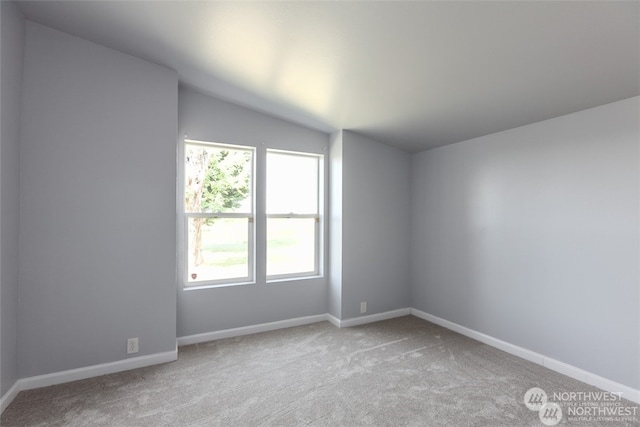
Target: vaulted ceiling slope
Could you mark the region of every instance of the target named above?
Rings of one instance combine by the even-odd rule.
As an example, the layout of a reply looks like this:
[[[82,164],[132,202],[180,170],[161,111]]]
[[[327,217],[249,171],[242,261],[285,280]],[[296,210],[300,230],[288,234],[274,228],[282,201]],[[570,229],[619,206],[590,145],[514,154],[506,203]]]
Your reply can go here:
[[[412,152],[461,141],[638,95],[640,83],[640,13],[638,1],[477,1],[297,2],[150,1],[51,1],[20,1],[20,7],[28,19],[177,70],[182,83],[208,94],[327,132],[346,128]]]

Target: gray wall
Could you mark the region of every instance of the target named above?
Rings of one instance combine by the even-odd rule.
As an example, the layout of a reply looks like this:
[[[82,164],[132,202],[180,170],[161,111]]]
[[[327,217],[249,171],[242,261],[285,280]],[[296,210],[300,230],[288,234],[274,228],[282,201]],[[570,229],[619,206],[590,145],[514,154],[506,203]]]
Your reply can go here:
[[[1,236],[0,259],[0,291],[1,313],[0,360],[0,395],[4,395],[18,378],[17,355],[18,302],[18,261],[19,243],[18,239],[19,217],[19,151],[20,129],[20,107],[24,45],[25,20],[13,2],[0,1],[1,29],[1,95],[0,180],[0,232]]]
[[[264,227],[258,227],[256,239],[256,284],[202,289],[183,290],[180,278],[178,288],[178,337],[319,314],[327,313],[327,277],[265,283],[265,261],[264,252],[265,244]],[[251,146],[255,146],[262,152],[269,148],[304,151],[328,155],[329,135],[306,128],[202,94],[182,87],[179,98],[179,134],[181,138],[186,134],[191,139]],[[266,220],[263,216],[257,216],[256,225]],[[258,162],[258,177],[264,165]],[[265,204],[263,199],[257,199],[257,205]],[[184,248],[180,248],[179,257],[183,254]]]
[[[360,316],[360,302],[367,301],[367,314],[374,314],[410,306],[409,249],[410,223],[410,184],[411,156],[405,152],[349,131],[342,131],[342,300],[341,319],[347,319]]]
[[[126,338],[139,337],[139,356],[176,350],[175,196],[178,76],[173,71],[28,21],[26,31],[20,172],[21,186],[19,335],[20,375],[24,377],[126,359]]]
[[[413,166],[412,250],[412,301],[415,308],[635,388],[640,388],[639,226],[639,101],[638,97],[414,155]]]

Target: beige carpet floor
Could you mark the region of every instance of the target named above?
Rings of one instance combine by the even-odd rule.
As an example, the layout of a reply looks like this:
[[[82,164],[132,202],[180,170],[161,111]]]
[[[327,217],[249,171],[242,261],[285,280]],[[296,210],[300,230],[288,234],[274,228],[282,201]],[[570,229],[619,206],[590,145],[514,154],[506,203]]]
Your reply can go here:
[[[543,426],[537,412],[527,409],[523,401],[525,392],[532,387],[540,387],[550,395],[555,392],[599,391],[597,389],[412,316],[355,327],[338,329],[327,322],[182,347],[176,362],[34,390],[21,392],[0,417],[1,426],[354,426]],[[634,421],[570,421],[565,415],[561,425],[640,425]],[[623,400],[622,404],[632,409],[638,405]]]

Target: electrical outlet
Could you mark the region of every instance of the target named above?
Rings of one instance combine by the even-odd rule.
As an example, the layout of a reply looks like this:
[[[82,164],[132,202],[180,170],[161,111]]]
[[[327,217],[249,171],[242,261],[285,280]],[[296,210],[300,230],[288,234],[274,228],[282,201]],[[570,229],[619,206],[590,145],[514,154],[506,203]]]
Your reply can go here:
[[[138,343],[138,339],[137,337],[135,338],[131,338],[127,340],[127,354],[129,354],[138,353],[139,349]]]
[[[362,314],[366,313],[367,309],[367,302],[361,302],[360,307],[360,313]]]

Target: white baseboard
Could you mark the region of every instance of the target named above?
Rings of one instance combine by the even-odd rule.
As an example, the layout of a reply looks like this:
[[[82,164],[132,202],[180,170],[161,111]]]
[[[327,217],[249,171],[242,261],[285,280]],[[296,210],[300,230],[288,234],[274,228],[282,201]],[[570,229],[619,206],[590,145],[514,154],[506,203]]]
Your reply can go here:
[[[490,336],[470,329],[449,321],[419,310],[412,308],[411,313],[415,316],[439,325],[456,332],[474,339],[501,350],[537,364],[544,365],[544,356],[523,348],[495,338]]]
[[[318,315],[310,316],[266,323],[211,332],[179,337],[177,341],[178,346],[182,346],[217,340],[227,338],[264,332],[291,327],[304,325],[329,320],[326,313]]]
[[[324,314],[297,318],[241,327],[179,337],[177,341],[178,346],[182,346],[195,344],[228,338],[298,326],[324,321],[328,321],[337,327],[348,327],[409,315],[411,314],[411,308],[404,308],[395,310],[361,317],[342,320],[328,313]]]
[[[327,320],[335,326],[339,328],[341,325],[341,320],[331,314],[327,313]]]
[[[615,393],[622,392],[622,397],[635,403],[640,404],[640,390],[621,384],[557,360],[550,358],[545,358],[543,366],[570,377],[609,392]]]
[[[52,373],[19,379],[12,387],[2,398],[0,408],[0,413],[6,409],[20,391],[50,386],[99,376],[136,369],[158,364],[170,362],[177,360],[177,348],[172,351],[147,355],[101,364]]]
[[[410,315],[412,310],[409,308],[404,308],[385,312],[343,320],[339,320],[339,327],[350,327],[374,322],[394,318]]]
[[[635,389],[565,363],[521,347],[509,343],[479,332],[419,310],[411,308],[411,314],[420,318],[439,325],[456,332],[501,350],[545,367],[580,381],[613,393],[622,393],[622,397],[636,403],[640,403],[640,390]]]
[[[0,414],[5,410],[14,399],[20,391],[19,379],[13,385],[0,399]]]
[[[42,375],[24,378],[19,381],[21,391],[74,381],[120,372],[173,361],[177,360],[177,347],[176,350],[167,352],[142,356],[101,364]]]

